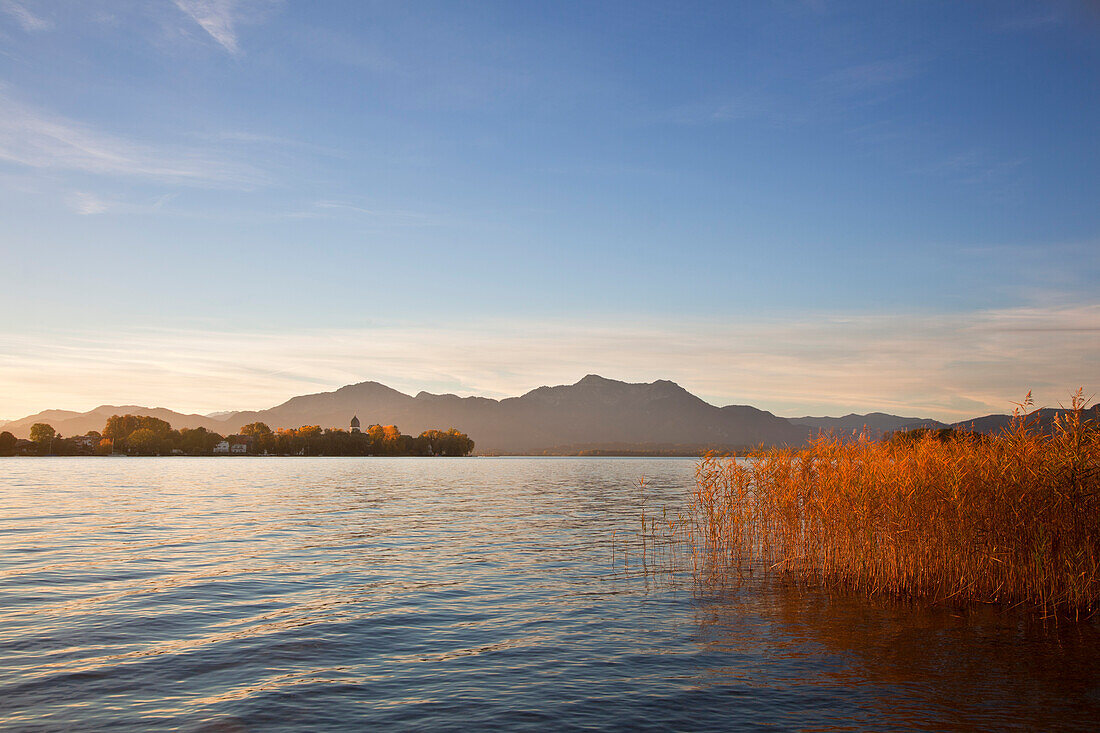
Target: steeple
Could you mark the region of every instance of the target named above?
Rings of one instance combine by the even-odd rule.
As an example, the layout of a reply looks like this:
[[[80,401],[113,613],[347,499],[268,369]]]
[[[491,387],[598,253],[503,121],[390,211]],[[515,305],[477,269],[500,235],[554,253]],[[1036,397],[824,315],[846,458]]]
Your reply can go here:
[[[357,416],[353,416],[350,423],[350,428],[352,433],[360,433],[360,422]]]

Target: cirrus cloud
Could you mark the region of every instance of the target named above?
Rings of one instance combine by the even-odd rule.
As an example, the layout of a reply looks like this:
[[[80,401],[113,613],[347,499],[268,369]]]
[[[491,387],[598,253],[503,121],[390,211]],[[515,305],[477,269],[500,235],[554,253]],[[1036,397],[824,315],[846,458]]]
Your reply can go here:
[[[268,1],[254,0],[175,0],[176,6],[196,23],[214,40],[231,54],[238,56],[241,52],[237,32],[238,26],[247,23],[259,22],[276,3]]]
[[[51,407],[88,409],[104,402],[168,406],[186,412],[267,408],[298,394],[329,390],[350,383],[373,379],[408,393],[426,391],[498,397],[515,396],[543,384],[571,383],[590,372],[633,382],[669,378],[714,404],[751,404],[786,416],[881,411],[953,421],[1008,409],[1031,388],[1040,404],[1055,405],[1078,386],[1097,389],[1092,366],[1100,360],[1100,304],[986,310],[964,314],[818,315],[795,319],[746,319],[739,322],[633,322],[547,321],[535,323],[494,320],[463,328],[408,323],[364,328],[242,333],[223,326],[192,330],[11,334],[0,362],[0,411],[10,416]]]
[[[193,185],[250,186],[263,182],[264,176],[250,164],[234,160],[215,149],[148,143],[116,136],[100,131],[89,125],[47,112],[18,100],[0,89],[0,160],[31,168],[76,171],[108,176],[134,177]]]

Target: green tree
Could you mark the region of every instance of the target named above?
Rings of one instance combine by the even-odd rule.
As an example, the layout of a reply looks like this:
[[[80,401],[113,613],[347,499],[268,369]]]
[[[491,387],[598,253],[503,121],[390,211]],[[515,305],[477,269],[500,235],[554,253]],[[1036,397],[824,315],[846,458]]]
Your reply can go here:
[[[13,434],[7,431],[0,432],[0,455],[12,455],[14,452],[14,448],[17,440]]]
[[[126,414],[121,416],[114,415],[107,419],[102,436],[112,441],[112,445],[121,447],[127,444],[131,435],[138,430],[149,430],[160,442],[160,447],[171,441],[172,426],[166,421],[150,416]]]
[[[55,430],[51,425],[44,423],[34,423],[30,430],[30,439],[40,445],[46,444],[53,440],[56,434]]]
[[[114,415],[108,418],[102,433],[103,437],[109,439],[114,443],[124,440],[139,427],[137,417],[129,414],[124,416]]]
[[[114,441],[125,440],[135,431],[139,429],[148,429],[159,437],[165,438],[172,428],[168,422],[155,417],[127,414],[122,416],[114,415],[108,418],[102,436]]]
[[[167,421],[157,418],[149,416],[138,416],[137,421],[137,429],[148,429],[160,438],[166,438],[171,430],[171,425]]]
[[[180,432],[180,448],[189,455],[202,455],[212,453],[214,446],[223,440],[222,435],[207,430],[202,427],[192,429],[183,428]]]
[[[130,450],[135,453],[143,455],[147,455],[159,452],[161,445],[162,439],[153,429],[147,428],[140,428],[130,434],[127,438],[127,443]]]

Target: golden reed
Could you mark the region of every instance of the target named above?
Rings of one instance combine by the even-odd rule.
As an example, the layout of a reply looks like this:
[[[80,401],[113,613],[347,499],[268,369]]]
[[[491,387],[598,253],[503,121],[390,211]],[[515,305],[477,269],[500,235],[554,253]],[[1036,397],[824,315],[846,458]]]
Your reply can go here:
[[[1011,428],[992,436],[942,431],[900,435],[885,441],[859,440],[847,443],[822,435],[800,449],[756,451],[746,460],[708,456],[700,463],[686,527],[696,578],[732,579],[754,571],[781,572],[793,578],[852,588],[863,592],[950,601],[1034,605],[1046,611],[1088,616],[1100,610],[1100,427],[1087,418],[1080,389],[1069,410],[1041,431],[1035,415],[1025,415],[1031,396],[1016,411]]]

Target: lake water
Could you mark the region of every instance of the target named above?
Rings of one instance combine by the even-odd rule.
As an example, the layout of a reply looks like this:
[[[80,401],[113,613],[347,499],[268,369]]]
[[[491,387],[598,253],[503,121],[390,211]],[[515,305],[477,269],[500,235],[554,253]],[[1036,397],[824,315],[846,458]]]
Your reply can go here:
[[[1037,730],[1095,729],[1100,719],[1100,634],[1096,624],[1055,624],[986,607],[962,611],[757,585],[736,590],[710,590],[643,572],[636,556],[622,562],[627,539],[638,534],[640,511],[678,505],[693,481],[694,461],[678,459],[101,459],[0,459],[0,725],[15,730],[250,730],[739,729],[772,726],[807,729]]]

